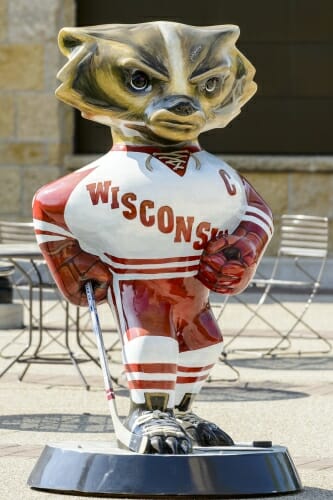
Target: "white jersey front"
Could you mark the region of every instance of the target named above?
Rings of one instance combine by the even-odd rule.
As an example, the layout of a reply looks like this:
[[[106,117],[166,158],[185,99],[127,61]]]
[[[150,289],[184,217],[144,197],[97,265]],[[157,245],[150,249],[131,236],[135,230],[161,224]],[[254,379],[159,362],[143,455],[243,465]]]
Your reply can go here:
[[[157,152],[151,148],[133,148],[127,146],[122,149],[113,149],[95,162],[51,184],[49,190],[54,208],[51,213],[63,214],[62,223],[57,224],[35,219],[36,230],[43,233],[37,236],[40,243],[68,237],[77,240],[82,250],[98,257],[109,266],[111,271],[125,279],[140,278],[154,278],[189,277],[197,274],[201,254],[208,241],[222,232],[232,233],[246,216],[248,205],[243,180],[230,166],[207,152],[194,148],[167,153]],[[58,195],[62,199],[57,206]]]
[[[203,150],[189,156],[188,161],[181,172],[177,172],[177,168],[171,168],[156,157],[144,152],[112,150],[96,162],[92,171],[75,186],[66,204],[64,218],[71,233],[79,242],[82,249],[100,257],[102,261],[110,264],[113,271],[132,275],[139,272],[141,279],[147,272],[150,278],[157,273],[159,277],[184,276],[191,276],[196,274],[201,253],[208,240],[220,231],[232,232],[239,224],[246,210],[247,204],[244,188],[240,176],[229,166]],[[84,169],[90,169],[93,165],[89,165]]]

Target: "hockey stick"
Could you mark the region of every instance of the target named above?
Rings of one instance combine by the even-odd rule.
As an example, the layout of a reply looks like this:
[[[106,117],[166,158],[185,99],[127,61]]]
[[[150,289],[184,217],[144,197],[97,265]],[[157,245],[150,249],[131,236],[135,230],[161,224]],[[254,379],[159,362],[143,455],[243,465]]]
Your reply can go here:
[[[130,432],[122,423],[118,415],[115,399],[115,394],[113,388],[111,375],[107,358],[101,329],[95,301],[92,284],[90,281],[85,284],[85,289],[91,316],[93,330],[95,334],[97,347],[98,349],[105,388],[115,434],[118,440],[129,449],[135,452],[143,453],[147,450],[148,440],[146,436],[140,436]]]

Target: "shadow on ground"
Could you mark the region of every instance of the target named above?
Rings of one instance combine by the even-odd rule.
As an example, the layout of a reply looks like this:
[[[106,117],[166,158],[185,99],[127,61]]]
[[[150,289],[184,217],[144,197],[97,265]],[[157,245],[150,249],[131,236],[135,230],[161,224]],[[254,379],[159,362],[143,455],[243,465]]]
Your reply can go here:
[[[34,414],[12,415],[0,416],[0,429],[7,429],[24,431],[45,432],[78,433],[109,433],[113,431],[110,415],[94,415],[87,413],[83,414]]]
[[[195,401],[228,402],[261,401],[267,401],[292,399],[308,397],[309,394],[294,389],[294,385],[288,384],[276,383],[271,381],[263,382],[225,384],[225,380],[213,379],[205,383],[203,388],[197,397]],[[123,397],[129,397],[128,389],[121,388],[116,391],[118,396]]]
[[[25,431],[44,432],[79,433],[109,433],[113,431],[111,419],[109,415],[96,415],[88,413],[81,414],[34,414],[12,415],[0,415],[0,429],[5,429]],[[306,393],[279,388],[265,387],[245,384],[244,386],[222,386],[209,383],[202,391],[198,397],[198,401],[204,402],[209,401],[222,402],[279,400],[286,399],[303,398],[309,396]],[[122,396],[126,392],[123,389]]]
[[[305,370],[309,371],[320,370],[333,370],[333,356],[322,356],[304,357],[296,356],[294,357],[287,356],[283,357],[255,358],[254,357],[241,359],[232,359],[232,366],[269,370]]]
[[[319,488],[305,487],[305,488],[302,492],[292,496],[287,495],[289,496],[280,497],[286,500],[290,499],[309,500],[315,500],[313,499],[319,500],[323,499],[324,500],[328,500],[329,498],[333,498],[333,489],[325,489]]]
[[[228,402],[262,401],[268,401],[302,398],[310,396],[307,393],[298,391],[291,390],[293,386],[287,385],[275,384],[271,382],[258,384],[252,383],[251,385],[247,383],[240,385],[229,385],[223,386],[219,384],[215,385],[213,381],[206,384],[206,385],[197,397],[197,401]]]

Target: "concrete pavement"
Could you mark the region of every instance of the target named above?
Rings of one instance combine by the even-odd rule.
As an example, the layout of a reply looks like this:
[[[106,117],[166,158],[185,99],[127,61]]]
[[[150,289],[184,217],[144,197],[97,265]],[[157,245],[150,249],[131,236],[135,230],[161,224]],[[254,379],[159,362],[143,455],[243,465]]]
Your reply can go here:
[[[316,351],[325,347],[310,338],[309,334],[300,327],[292,342],[291,351],[297,352],[288,356],[261,358],[261,351],[251,352],[237,350],[229,354],[227,359],[240,374],[240,380],[233,381],[236,372],[223,363],[218,364],[195,405],[196,412],[220,425],[237,441],[268,440],[287,446],[293,458],[304,485],[304,491],[296,495],[285,495],[284,499],[316,500],[333,498],[333,353],[297,355],[300,350]],[[113,439],[112,428],[104,395],[102,378],[98,367],[90,361],[78,364],[91,387],[87,392],[73,364],[32,364],[21,383],[16,379],[26,365],[18,362],[0,379],[0,498],[10,500],[21,498],[27,500],[72,498],[68,496],[32,490],[26,485],[27,479],[43,448],[47,443],[67,441],[109,441]],[[229,347],[234,349],[271,346],[278,339],[265,325],[254,323]],[[318,298],[307,320],[333,343],[333,329],[331,325],[332,310],[331,301]],[[230,341],[235,331],[247,318],[248,311],[236,301],[230,301],[220,319],[221,325],[226,334],[226,342]],[[19,331],[3,330],[0,334],[0,348],[10,343],[0,359],[0,370],[25,346],[26,333],[18,337]],[[111,315],[103,306],[100,312],[107,346],[114,345],[116,333],[105,330],[113,327]],[[63,334],[43,350],[48,355],[64,357],[66,353],[61,346]],[[120,387],[116,394],[120,416],[126,415],[128,405],[127,390]],[[117,344],[111,353],[111,370],[115,376],[121,375],[120,352]],[[87,329],[82,341],[86,349],[96,356],[93,338],[90,332],[89,318],[85,317],[82,326],[87,320]],[[281,323],[285,316],[273,305],[268,305],[265,314]],[[72,348],[79,360],[84,360],[84,355],[75,343],[73,333]],[[52,312],[52,321],[59,323],[62,312]],[[50,336],[44,333],[44,340],[49,343]],[[296,300],[291,306],[301,307]],[[50,330],[52,335],[58,334],[55,330]]]

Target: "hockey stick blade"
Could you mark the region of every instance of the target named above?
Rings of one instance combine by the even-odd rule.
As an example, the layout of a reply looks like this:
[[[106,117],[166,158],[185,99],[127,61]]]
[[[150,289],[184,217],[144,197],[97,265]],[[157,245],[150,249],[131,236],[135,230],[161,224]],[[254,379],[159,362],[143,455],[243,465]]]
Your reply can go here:
[[[90,281],[85,284],[85,289],[89,308],[91,316],[92,325],[96,340],[100,360],[104,383],[113,425],[117,439],[127,448],[134,452],[143,453],[147,450],[148,444],[148,438],[145,436],[140,436],[133,433],[123,425],[118,415],[115,399],[115,394],[113,388],[112,381],[107,358],[101,329],[95,301],[93,289],[91,282]]]

